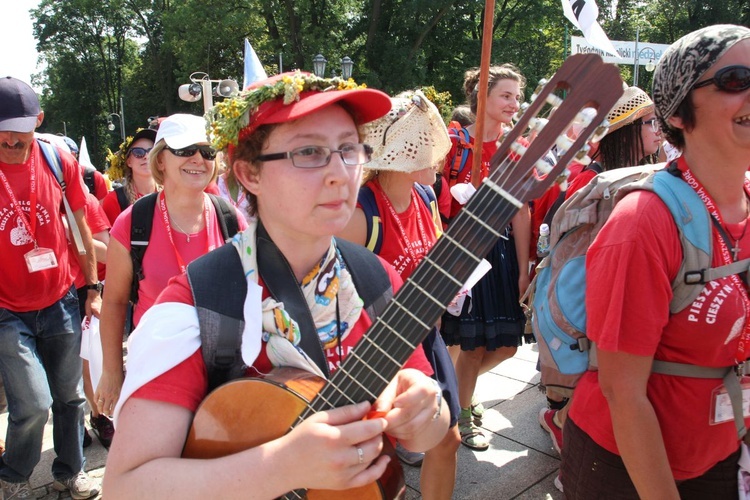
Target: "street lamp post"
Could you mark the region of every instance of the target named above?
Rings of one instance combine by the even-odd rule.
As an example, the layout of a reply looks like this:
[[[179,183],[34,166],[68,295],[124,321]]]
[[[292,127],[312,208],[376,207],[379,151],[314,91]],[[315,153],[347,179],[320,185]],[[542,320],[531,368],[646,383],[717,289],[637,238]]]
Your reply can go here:
[[[352,77],[353,64],[354,64],[351,58],[346,56],[341,59],[341,65],[342,77],[345,81]]]
[[[634,61],[633,82],[633,86],[638,86],[639,68],[641,58],[642,59],[649,59],[645,66],[646,71],[650,72],[654,71],[655,67],[654,61],[656,57],[655,51],[650,47],[645,47],[639,50],[638,46],[639,42],[639,29],[637,26],[636,33],[636,37],[634,49]]]
[[[321,54],[317,54],[312,60],[313,66],[313,73],[318,77],[324,78],[327,61],[325,57]],[[341,59],[341,77],[345,80],[351,78],[354,63],[350,57],[346,56]],[[331,73],[334,78],[336,73],[336,72],[332,69]]]
[[[117,117],[120,124],[120,133],[123,143],[126,137],[124,127],[124,121],[121,114],[115,113],[110,113],[107,118],[107,127],[109,131],[114,131],[116,127],[111,117]]]
[[[239,91],[239,87],[236,81],[230,79],[218,80],[212,80],[207,73],[201,72],[194,72],[190,76],[191,83],[180,85],[178,92],[179,97],[186,102],[195,102],[203,98],[204,113],[213,106],[213,94],[222,97],[230,97],[234,95]],[[212,89],[212,83],[217,83],[216,87]]]
[[[327,61],[323,55],[319,53],[313,59],[313,72],[317,77],[322,78],[325,76],[325,70]]]

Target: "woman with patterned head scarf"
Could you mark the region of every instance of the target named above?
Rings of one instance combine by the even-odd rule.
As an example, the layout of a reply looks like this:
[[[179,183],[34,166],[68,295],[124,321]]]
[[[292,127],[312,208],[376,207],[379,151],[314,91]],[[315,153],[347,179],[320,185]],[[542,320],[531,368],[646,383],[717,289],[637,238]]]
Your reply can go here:
[[[617,205],[586,255],[588,334],[596,345],[599,371],[588,371],[579,382],[563,434],[562,484],[568,499],[613,498],[693,498],[736,499],[741,438],[749,421],[742,411],[742,391],[734,368],[748,360],[750,300],[744,280],[738,274],[702,281],[699,295],[686,308],[670,312],[673,282],[682,271],[683,248],[674,217],[658,194],[641,190],[626,195]],[[750,213],[750,184],[745,176],[750,159],[750,28],[718,24],[690,33],[673,44],[664,54],[654,74],[653,97],[660,128],[671,143],[681,148],[684,154],[669,166],[668,172],[685,181],[686,195],[703,202],[705,218],[709,219],[712,269],[750,257],[750,233],[746,232]]]

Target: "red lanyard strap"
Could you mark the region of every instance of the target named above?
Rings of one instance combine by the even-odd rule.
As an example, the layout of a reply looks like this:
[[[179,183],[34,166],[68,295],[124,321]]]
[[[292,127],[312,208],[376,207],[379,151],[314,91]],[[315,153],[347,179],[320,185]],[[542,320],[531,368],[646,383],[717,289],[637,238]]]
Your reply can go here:
[[[166,204],[164,191],[159,192],[159,208],[162,216],[162,220],[177,261],[181,273],[184,274],[186,270],[186,264],[180,254],[176,247],[174,240],[168,212]],[[204,205],[203,215],[207,234],[206,241],[206,251],[203,253],[208,253],[210,247],[209,242],[211,232],[209,210],[210,212],[209,205],[206,201],[206,196],[203,194],[203,207]]]

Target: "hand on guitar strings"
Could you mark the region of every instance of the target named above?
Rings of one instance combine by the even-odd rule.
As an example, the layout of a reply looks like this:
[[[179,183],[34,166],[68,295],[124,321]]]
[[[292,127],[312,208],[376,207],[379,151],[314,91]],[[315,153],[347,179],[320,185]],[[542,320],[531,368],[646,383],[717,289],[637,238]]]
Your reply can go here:
[[[426,451],[441,441],[447,431],[450,418],[449,411],[437,384],[433,379],[414,369],[402,369],[386,388],[373,405],[376,412],[384,412],[384,418],[387,422],[386,433],[398,439],[404,447],[412,451]]]
[[[286,462],[300,484],[294,488],[329,489],[348,489],[363,486],[373,482],[382,476],[390,459],[387,455],[379,457],[383,447],[382,434],[387,426],[384,418],[364,419],[371,408],[370,403],[365,402],[313,414],[288,434],[277,440],[279,445],[284,444],[284,451],[278,450],[288,455]]]

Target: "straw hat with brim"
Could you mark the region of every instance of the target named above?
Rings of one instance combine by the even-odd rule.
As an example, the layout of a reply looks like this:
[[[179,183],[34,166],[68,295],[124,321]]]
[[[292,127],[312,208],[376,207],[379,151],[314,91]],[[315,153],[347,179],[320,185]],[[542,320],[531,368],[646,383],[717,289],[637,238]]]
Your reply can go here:
[[[645,91],[637,87],[633,86],[625,89],[623,94],[606,117],[610,124],[608,134],[625,126],[630,124],[654,111],[654,103]]]
[[[340,78],[326,79],[298,71],[285,73],[254,83],[235,97],[229,98],[219,103],[208,111],[209,131],[212,145],[218,150],[229,148],[230,152],[238,142],[247,138],[261,125],[283,123],[299,119],[333,104],[343,104],[352,114],[357,125],[366,123],[385,115],[391,108],[390,98],[385,93],[358,85],[352,79],[346,80]]]
[[[446,127],[437,107],[419,91],[415,91],[411,96],[391,98],[392,106],[388,114],[365,125],[363,131],[365,135],[364,142],[373,147],[372,159],[364,168],[382,171],[412,172],[432,167],[444,160],[452,145]]]

